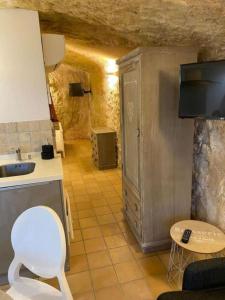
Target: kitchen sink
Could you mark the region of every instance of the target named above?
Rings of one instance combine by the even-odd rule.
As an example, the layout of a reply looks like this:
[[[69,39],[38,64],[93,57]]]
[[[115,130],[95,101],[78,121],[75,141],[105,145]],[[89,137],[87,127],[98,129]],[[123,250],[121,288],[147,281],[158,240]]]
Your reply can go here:
[[[26,163],[21,163],[2,165],[0,167],[0,178],[7,177],[24,175],[29,174],[33,172],[35,168],[35,163],[33,162],[30,162]]]

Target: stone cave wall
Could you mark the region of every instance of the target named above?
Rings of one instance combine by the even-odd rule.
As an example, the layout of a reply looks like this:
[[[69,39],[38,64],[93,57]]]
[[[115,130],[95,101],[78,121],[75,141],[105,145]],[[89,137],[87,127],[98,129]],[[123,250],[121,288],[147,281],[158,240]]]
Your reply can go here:
[[[195,219],[206,221],[211,223],[219,227],[225,231],[225,121],[221,120],[200,120],[196,119],[195,122],[194,145],[193,158],[193,173],[192,196],[192,217]],[[205,51],[205,53],[199,57],[199,61],[204,61],[224,59],[224,52],[215,49],[212,51]]]
[[[118,77],[113,75],[108,75],[110,76],[106,76],[105,80],[106,84],[106,105],[107,127],[114,129],[117,133],[117,137],[118,155],[118,164],[121,165],[121,140],[120,119],[120,104],[119,85],[119,81]],[[110,80],[113,80],[113,84],[110,83]]]
[[[65,140],[69,140],[79,138],[89,138],[91,128],[98,127],[109,127],[117,131],[118,140],[119,163],[121,158],[120,151],[120,112],[119,89],[119,83],[117,75],[107,75],[105,70],[106,60],[100,57],[96,58],[93,54],[85,55],[67,50],[65,60],[55,71],[49,74],[49,81],[50,89],[53,101],[59,121],[61,122],[64,130]],[[70,82],[76,82],[81,81],[87,91],[91,88],[93,94],[89,94],[83,97],[77,97],[73,98],[69,96],[68,91]]]
[[[197,120],[195,123],[194,148],[193,163],[193,180],[192,203],[192,213],[194,218],[207,221],[218,226],[225,231],[225,125],[224,121],[211,121]]]
[[[115,75],[107,75],[105,71],[105,60],[99,58],[97,59],[76,53],[72,53],[69,50],[63,63],[53,72],[49,73],[49,84],[51,94],[58,118],[63,127],[65,140],[68,140],[80,138],[89,138],[91,127],[109,127],[117,131],[118,140],[119,163],[120,161],[121,154],[120,131],[120,113],[119,90],[119,86],[118,77]],[[92,95],[88,94],[83,97],[69,97],[69,83],[81,81],[86,90],[92,89]]]
[[[85,88],[85,89],[89,89],[90,85],[89,80],[89,75],[88,73],[70,66],[66,64],[62,64],[53,72],[49,73],[48,77],[51,95],[59,121],[61,121],[64,132],[64,136],[65,140],[69,140],[79,138],[89,138],[91,124],[90,117],[90,100],[88,94],[83,97],[69,97],[69,83],[77,82],[81,81]]]

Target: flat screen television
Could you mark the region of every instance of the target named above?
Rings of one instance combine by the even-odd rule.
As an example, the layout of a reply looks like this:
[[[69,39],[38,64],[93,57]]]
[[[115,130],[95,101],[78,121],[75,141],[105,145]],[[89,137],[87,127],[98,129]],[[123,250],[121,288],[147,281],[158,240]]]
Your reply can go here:
[[[200,63],[184,64],[180,66],[180,90],[179,113],[179,117],[184,118],[190,118],[219,119],[225,119],[225,60],[221,60],[219,61],[215,61]]]

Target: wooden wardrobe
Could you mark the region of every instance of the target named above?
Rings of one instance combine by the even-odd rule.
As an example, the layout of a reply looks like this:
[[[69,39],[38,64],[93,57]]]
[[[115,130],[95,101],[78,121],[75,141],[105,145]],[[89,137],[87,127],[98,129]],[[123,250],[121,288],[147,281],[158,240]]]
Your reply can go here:
[[[179,69],[181,64],[196,62],[197,57],[195,49],[185,48],[139,48],[118,60],[120,79],[121,111],[122,153],[123,187],[124,214],[143,251],[153,251],[166,248],[170,245],[170,227],[177,221],[190,218],[192,181],[192,162],[194,121],[190,119],[178,119],[179,90]]]

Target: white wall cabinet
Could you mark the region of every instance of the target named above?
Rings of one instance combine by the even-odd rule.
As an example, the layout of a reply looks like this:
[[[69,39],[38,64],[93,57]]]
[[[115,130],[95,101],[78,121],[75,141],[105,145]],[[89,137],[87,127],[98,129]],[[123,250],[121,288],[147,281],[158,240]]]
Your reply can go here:
[[[0,96],[0,123],[45,120],[50,119],[46,81],[40,30],[38,12],[22,9],[0,9]]]
[[[118,61],[120,77],[121,112],[122,148],[123,187],[124,212],[127,220],[139,243],[144,251],[151,251],[168,247],[170,243],[169,231],[172,224],[179,220],[190,218],[192,178],[193,120],[178,119],[179,83],[179,64],[196,62],[196,54],[194,50],[181,48],[138,48]]]
[[[50,72],[54,71],[58,64],[63,60],[65,53],[65,40],[64,35],[43,33],[42,36],[42,42],[44,59],[45,67],[46,67],[48,72]]]

